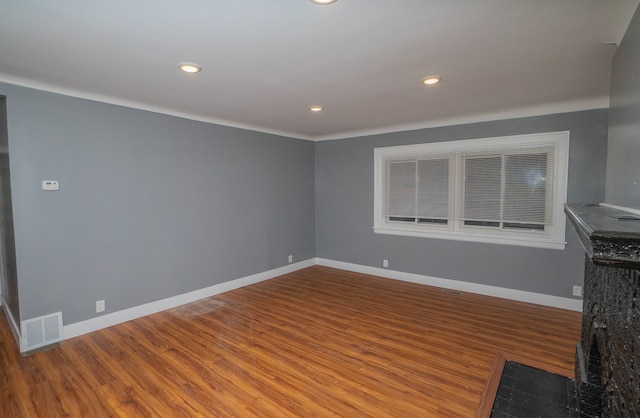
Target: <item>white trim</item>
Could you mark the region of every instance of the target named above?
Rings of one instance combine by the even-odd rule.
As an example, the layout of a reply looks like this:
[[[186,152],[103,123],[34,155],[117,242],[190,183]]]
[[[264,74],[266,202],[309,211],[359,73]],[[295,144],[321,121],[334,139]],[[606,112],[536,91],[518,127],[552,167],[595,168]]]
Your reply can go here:
[[[561,250],[565,248],[566,217],[564,213],[564,205],[566,201],[569,151],[570,131],[558,131],[519,135],[437,142],[374,148],[374,216],[373,229],[375,233],[395,235],[512,245]],[[462,156],[468,152],[514,149],[526,149],[553,146],[555,155],[554,162],[553,200],[555,204],[553,208],[553,225],[544,235],[499,231],[486,231],[455,228],[445,229],[438,226],[393,223],[386,220],[383,213],[385,190],[385,173],[387,161],[430,157],[451,154],[457,156],[455,167],[450,175],[458,176],[463,163]],[[456,207],[462,203],[460,183],[456,176]]]
[[[9,321],[10,328],[19,348],[21,343],[20,333],[20,329],[17,324],[6,302],[3,297],[0,297],[1,301],[2,308],[6,315]]]
[[[65,325],[63,329],[64,338],[68,339],[155,313],[246,286],[267,280],[305,268],[317,265],[330,267],[415,283],[508,299],[577,311],[582,311],[582,300],[578,300],[467,282],[438,278],[415,274],[336,261],[320,258],[313,258],[268,271],[226,282],[183,294],[137,306],[76,323]],[[20,343],[19,331],[13,317],[8,313],[16,341]]]
[[[530,237],[517,237],[482,234],[476,234],[466,231],[463,235],[459,232],[449,231],[418,231],[407,228],[400,225],[396,228],[387,226],[381,227],[373,227],[374,233],[379,234],[416,237],[424,238],[443,239],[490,244],[512,245],[546,249],[563,250],[566,245],[566,241],[554,241],[546,239],[537,239]]]
[[[74,97],[159,113],[197,121],[232,127],[315,142],[346,139],[358,137],[424,129],[519,118],[610,108],[610,99],[608,95],[594,98],[521,107],[498,112],[472,114],[465,116],[438,119],[414,123],[394,125],[370,129],[363,129],[343,132],[335,134],[315,136],[286,131],[274,130],[263,127],[179,111],[172,109],[101,94],[92,93],[11,75],[0,73],[0,82],[51,92]]]
[[[317,142],[335,140],[347,139],[359,137],[418,130],[422,129],[435,128],[493,121],[555,114],[602,109],[608,109],[610,106],[610,99],[608,95],[597,98],[588,99],[565,102],[545,104],[537,106],[521,107],[498,112],[475,114],[464,116],[450,118],[438,119],[416,123],[388,126],[377,128],[350,131],[329,135],[314,136],[313,140]]]
[[[628,212],[635,214],[640,215],[640,209],[637,209],[620,206],[610,204],[606,203],[600,203],[601,206],[604,206],[610,208]]]
[[[266,280],[315,265],[314,258],[264,272],[215,285],[183,294],[156,301],[111,313],[99,317],[63,326],[65,339],[71,338],[121,323],[199,300]]]
[[[480,284],[455,280],[439,278],[416,274],[343,262],[319,258],[316,258],[316,264],[318,265],[336,268],[344,270],[367,274],[409,282],[478,294],[529,303],[582,312],[582,300],[561,297]]]
[[[437,142],[423,143],[375,148],[374,152],[386,156],[391,153],[395,157],[400,158],[404,156],[411,157],[424,154],[433,155],[444,155],[458,150],[466,152],[509,149],[519,147],[534,148],[538,146],[542,147],[556,144],[566,138],[568,139],[570,135],[569,129],[563,131],[541,132],[528,134],[524,134],[456,140],[450,140]]]
[[[310,141],[314,140],[312,136],[304,135],[286,131],[274,130],[249,124],[245,124],[224,119],[220,119],[207,116],[184,112],[173,109],[106,95],[86,92],[71,88],[62,87],[47,83],[0,73],[0,82],[6,83],[68,96],[131,108],[141,110],[173,116],[203,122],[269,134]]]

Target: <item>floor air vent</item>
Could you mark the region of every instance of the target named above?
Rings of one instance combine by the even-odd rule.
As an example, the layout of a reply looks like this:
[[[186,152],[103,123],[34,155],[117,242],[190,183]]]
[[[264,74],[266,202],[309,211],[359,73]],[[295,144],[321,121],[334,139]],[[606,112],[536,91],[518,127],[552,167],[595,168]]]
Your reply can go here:
[[[28,352],[63,340],[63,333],[62,312],[52,314],[27,320],[21,322],[21,331],[22,335],[21,344],[21,352]]]
[[[449,289],[441,289],[441,293],[452,295],[459,296],[463,295],[463,292],[457,290]]]

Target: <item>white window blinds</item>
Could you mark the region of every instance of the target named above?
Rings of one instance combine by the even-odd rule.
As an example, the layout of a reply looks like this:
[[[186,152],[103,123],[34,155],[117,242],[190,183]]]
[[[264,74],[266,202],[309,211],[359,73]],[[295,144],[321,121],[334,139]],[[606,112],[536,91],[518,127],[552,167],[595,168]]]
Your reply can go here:
[[[388,169],[388,183],[386,213],[387,217],[402,218],[410,218],[415,217],[416,205],[416,161],[399,161],[397,162],[389,162]]]
[[[465,181],[464,196],[464,203],[461,209],[461,218],[470,221],[498,221],[501,217],[502,185],[502,162],[500,156],[480,156],[476,157],[466,157],[464,177]]]
[[[534,152],[527,154],[506,155],[504,159],[505,165],[505,193],[503,215],[503,220],[509,222],[515,222],[532,223],[548,225],[552,224],[553,180],[554,175],[553,170],[554,165],[552,149],[545,152]]]
[[[421,160],[417,162],[418,177],[417,200],[417,217],[425,219],[435,219],[446,220],[449,216],[449,159],[437,159]]]
[[[465,221],[465,225],[492,227],[537,227],[552,224],[553,149],[533,149],[486,154],[470,154],[461,156],[464,183],[462,203],[459,207],[456,219]],[[449,157],[394,161],[388,161],[387,196],[385,216],[395,221],[412,222],[429,222],[437,220],[452,220],[450,204],[450,183],[452,179]]]
[[[387,194],[385,216],[393,220],[400,221],[420,222],[445,221],[449,218],[449,183],[450,179],[448,158],[432,158],[406,161],[389,161],[387,173]]]
[[[488,155],[464,155],[464,195],[460,218],[468,225],[487,226],[500,226],[510,228],[524,227],[540,229],[552,223],[553,183],[553,148],[521,150]]]

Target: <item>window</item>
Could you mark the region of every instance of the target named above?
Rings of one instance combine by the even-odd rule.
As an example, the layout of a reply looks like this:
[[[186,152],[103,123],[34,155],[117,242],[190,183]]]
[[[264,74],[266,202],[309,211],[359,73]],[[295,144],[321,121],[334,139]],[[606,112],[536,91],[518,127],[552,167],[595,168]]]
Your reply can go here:
[[[566,198],[569,131],[548,133],[379,148],[375,149],[375,209],[374,231],[378,233],[404,235],[560,249],[564,249],[565,219],[563,208]]]

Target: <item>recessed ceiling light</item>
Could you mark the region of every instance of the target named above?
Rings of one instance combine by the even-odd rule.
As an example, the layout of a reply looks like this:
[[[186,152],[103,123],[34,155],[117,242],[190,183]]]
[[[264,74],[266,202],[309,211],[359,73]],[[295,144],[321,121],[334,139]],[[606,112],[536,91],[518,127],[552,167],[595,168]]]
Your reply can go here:
[[[189,73],[198,73],[202,71],[202,67],[200,65],[190,62],[182,62],[178,64],[178,68],[184,72]]]
[[[313,105],[309,107],[309,110],[312,112],[320,112],[324,110],[324,107],[319,105]]]
[[[326,5],[331,4],[337,1],[338,0],[310,0],[314,3],[320,5]]]
[[[430,76],[423,79],[423,83],[426,85],[434,85],[439,83],[442,79],[440,76],[437,76],[433,75],[435,76]]]

